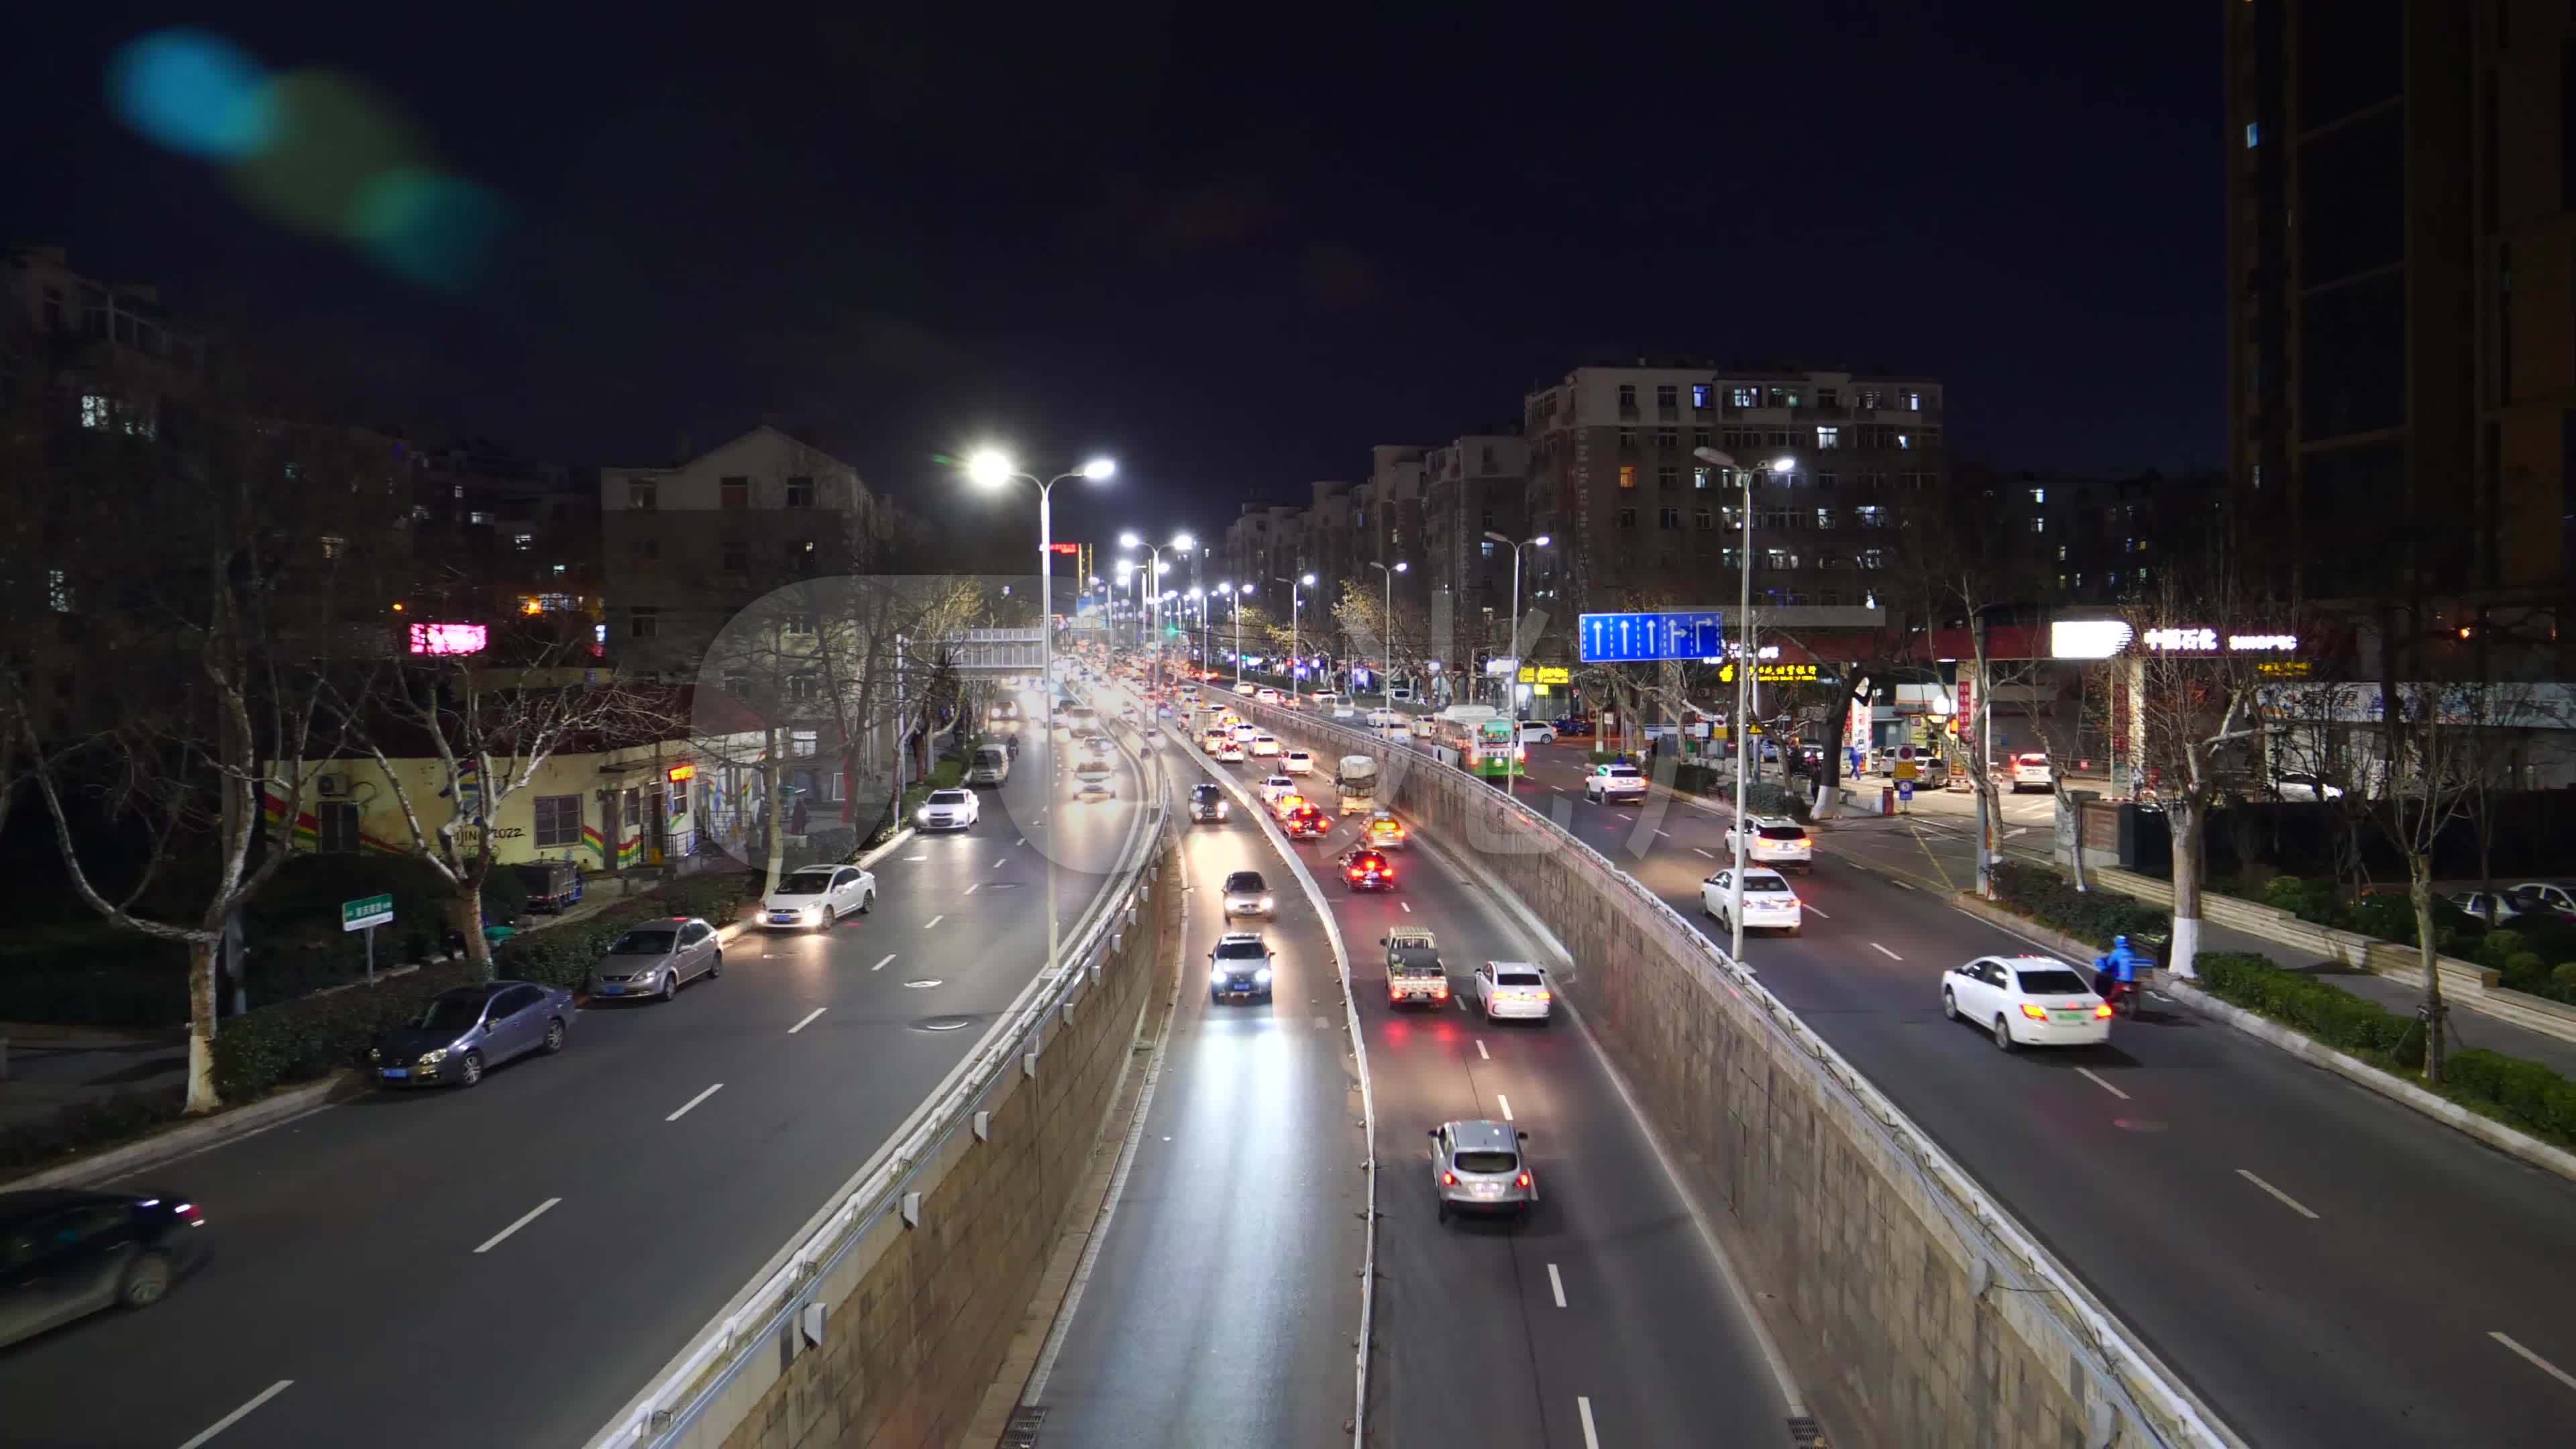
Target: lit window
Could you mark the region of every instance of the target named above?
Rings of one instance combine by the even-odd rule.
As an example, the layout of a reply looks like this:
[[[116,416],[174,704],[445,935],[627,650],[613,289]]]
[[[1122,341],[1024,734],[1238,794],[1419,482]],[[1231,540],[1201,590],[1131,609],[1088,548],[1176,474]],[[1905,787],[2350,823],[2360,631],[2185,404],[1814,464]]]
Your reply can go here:
[[[1691,386],[1692,405],[1695,410],[1705,410],[1709,407],[1712,387],[1706,384],[1695,384]]]
[[[1490,540],[1483,540],[1480,545],[1482,557],[1490,559],[1494,556],[1495,544]]]
[[[47,587],[48,606],[55,612],[66,613],[72,612],[73,592],[68,583],[66,571],[59,569],[48,570]]]
[[[2044,504],[2046,500],[2046,491],[2044,487],[2034,487],[2029,490],[2030,500],[2035,504]]]
[[[83,428],[95,430],[109,427],[112,410],[110,400],[102,395],[84,395],[81,400],[81,424]]]
[[[2259,144],[2259,122],[2248,122],[2244,129],[2244,143],[2247,149],[2256,148]]]
[[[1913,448],[1915,435],[1908,432],[1898,432],[1895,436],[1896,445],[1901,450],[1909,450]]]
[[[1821,530],[1832,530],[1837,524],[1835,509],[1819,507],[1815,511],[1815,527]]]
[[[643,479],[630,479],[628,508],[635,510],[652,511],[657,508],[658,498],[656,481]],[[464,496],[461,484],[456,492],[458,497]]]
[[[341,557],[346,547],[346,537],[335,535],[323,535],[319,540],[323,556],[327,559],[335,559]]]
[[[477,510],[469,512],[468,519],[469,523],[479,525],[488,525],[491,521],[491,515],[486,511]]]
[[[1838,427],[1830,426],[1819,426],[1816,430],[1816,446],[1820,449],[1832,449],[1840,447],[1840,431]]]
[[[2035,515],[2030,518],[2030,531],[2035,534],[2045,533],[2045,516]]]
[[[1693,484],[1695,489],[1704,490],[1710,487],[1711,479],[1711,469],[1705,466],[1694,467],[1693,474]]]
[[[1618,485],[1622,490],[1633,490],[1637,485],[1636,477],[1637,473],[1636,465],[1624,464],[1619,466]]]
[[[531,547],[533,540],[533,535],[521,533],[513,536],[513,547],[519,551],[526,551]]]
[[[1759,389],[1752,387],[1735,387],[1730,391],[1731,405],[1738,407],[1750,407],[1759,405]]]
[[[1906,410],[1920,411],[1923,405],[1923,397],[1919,391],[1907,390],[1901,393],[1901,403]]]
[[[2057,561],[2064,562],[2068,559],[2068,546],[2064,544],[2057,545]]]
[[[463,499],[465,495],[465,487],[460,483],[452,486],[452,499]],[[636,506],[649,506],[649,504],[640,504]]]
[[[1875,570],[1884,567],[1883,551],[1875,548],[1859,550],[1857,561],[1860,568],[1866,570]]]

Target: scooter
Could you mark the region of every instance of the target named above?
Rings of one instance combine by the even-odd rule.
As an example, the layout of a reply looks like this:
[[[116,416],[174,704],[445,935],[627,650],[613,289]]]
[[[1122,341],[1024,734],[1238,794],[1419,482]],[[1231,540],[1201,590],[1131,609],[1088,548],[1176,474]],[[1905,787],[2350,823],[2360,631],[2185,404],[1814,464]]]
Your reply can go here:
[[[2142,983],[2106,977],[2097,984],[2100,994],[2116,1015],[2125,1015],[2135,1020],[2143,1004],[2144,988]]]

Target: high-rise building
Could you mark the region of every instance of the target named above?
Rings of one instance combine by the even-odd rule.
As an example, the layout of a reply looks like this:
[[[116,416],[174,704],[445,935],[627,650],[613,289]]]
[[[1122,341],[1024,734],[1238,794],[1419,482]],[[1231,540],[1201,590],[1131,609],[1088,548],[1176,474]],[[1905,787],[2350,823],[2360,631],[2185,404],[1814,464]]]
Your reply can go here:
[[[2557,0],[2229,0],[2225,3],[2229,480],[2247,536],[2269,540],[2274,586],[2311,600],[2349,599],[2410,581],[2438,596],[2564,608],[2576,587],[2576,323],[2576,251],[2569,248],[2570,197],[2576,197],[2576,22]]]
[[[1910,501],[1928,501],[1945,473],[1941,387],[1928,378],[1795,369],[1722,369],[1705,362],[1640,358],[1632,366],[1586,366],[1525,398],[1524,431],[1528,446],[1527,527],[1554,538],[1524,582],[1524,609],[1535,600],[1569,624],[1578,612],[1726,603],[1738,596],[1743,492],[1724,472],[1695,456],[1711,447],[1760,472],[1752,489],[1754,593],[1769,606],[1861,606],[1873,604],[1899,545],[1899,520]]]
[[[1514,550],[1485,536],[1488,532],[1525,540],[1528,447],[1520,436],[1497,431],[1464,435],[1428,454],[1425,465],[1421,594],[1431,605],[1434,628],[1444,607],[1450,620],[1452,657],[1462,661],[1497,637],[1508,638]]]

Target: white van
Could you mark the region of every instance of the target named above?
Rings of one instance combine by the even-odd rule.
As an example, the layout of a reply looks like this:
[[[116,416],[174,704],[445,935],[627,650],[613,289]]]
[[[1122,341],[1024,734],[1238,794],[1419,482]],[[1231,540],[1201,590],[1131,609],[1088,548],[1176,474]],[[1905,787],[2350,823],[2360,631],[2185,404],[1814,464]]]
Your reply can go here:
[[[1011,761],[1008,750],[1001,745],[988,744],[979,746],[966,774],[964,782],[971,786],[999,786],[1005,782],[1010,771]]]

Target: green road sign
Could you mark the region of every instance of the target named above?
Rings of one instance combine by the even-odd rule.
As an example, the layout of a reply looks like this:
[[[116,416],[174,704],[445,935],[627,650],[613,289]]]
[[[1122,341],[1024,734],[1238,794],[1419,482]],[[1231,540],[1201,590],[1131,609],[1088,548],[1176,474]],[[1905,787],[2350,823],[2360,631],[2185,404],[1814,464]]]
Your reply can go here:
[[[342,908],[343,931],[354,931],[389,923],[394,919],[392,898],[388,893],[344,902]]]

